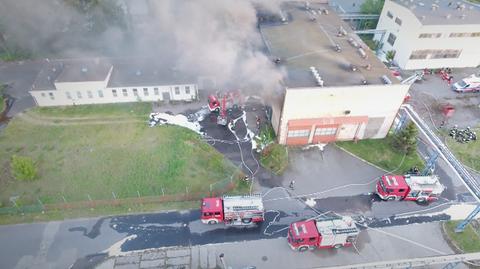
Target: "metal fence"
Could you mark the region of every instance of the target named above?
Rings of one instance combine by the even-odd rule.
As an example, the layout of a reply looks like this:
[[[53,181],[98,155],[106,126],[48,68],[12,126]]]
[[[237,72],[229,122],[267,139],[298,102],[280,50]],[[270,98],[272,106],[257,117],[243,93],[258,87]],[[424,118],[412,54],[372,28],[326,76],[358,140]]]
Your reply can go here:
[[[197,201],[204,197],[215,196],[221,195],[234,189],[236,185],[233,176],[227,179],[213,183],[208,186],[208,190],[196,192],[192,192],[186,187],[184,192],[176,193],[166,193],[165,188],[160,188],[157,195],[148,195],[142,196],[138,190],[136,197],[119,197],[112,191],[112,199],[92,199],[89,194],[86,194],[86,200],[80,201],[68,201],[63,195],[60,199],[60,202],[52,201],[47,202],[37,198],[35,204],[21,205],[12,200],[12,206],[6,207],[0,207],[0,215],[14,214],[38,213],[53,210],[77,209],[88,208],[95,208],[105,206],[115,206],[138,205],[169,202],[192,201]]]

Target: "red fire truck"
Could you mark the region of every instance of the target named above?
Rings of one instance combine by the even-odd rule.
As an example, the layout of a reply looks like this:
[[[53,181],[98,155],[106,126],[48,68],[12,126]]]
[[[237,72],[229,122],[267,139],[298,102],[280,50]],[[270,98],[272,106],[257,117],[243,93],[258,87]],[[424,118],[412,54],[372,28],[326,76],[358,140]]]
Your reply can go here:
[[[261,194],[252,194],[254,195],[232,196],[228,196],[207,198],[203,198],[201,209],[201,222],[208,224],[215,224],[223,222],[227,225],[234,225],[242,226],[255,224],[264,220],[264,208]]]
[[[439,181],[438,176],[434,175],[425,176],[413,175],[384,175],[377,183],[376,188],[376,192],[379,197],[384,200],[399,200],[416,201],[421,203],[436,201],[445,188]]]
[[[287,237],[290,247],[294,250],[301,251],[305,251],[309,249],[324,248],[338,248],[351,246],[355,241],[359,233],[354,221],[351,217],[342,217],[337,219],[315,220],[309,220],[292,223],[289,228]]]

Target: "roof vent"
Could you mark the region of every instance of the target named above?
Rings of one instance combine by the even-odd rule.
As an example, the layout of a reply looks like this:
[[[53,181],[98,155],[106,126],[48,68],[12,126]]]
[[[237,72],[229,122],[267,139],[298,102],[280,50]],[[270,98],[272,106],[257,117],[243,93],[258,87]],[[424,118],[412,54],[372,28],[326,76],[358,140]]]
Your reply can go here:
[[[314,76],[317,82],[317,85],[323,87],[324,83],[324,82],[321,77],[320,77],[318,72],[316,68],[312,66],[311,65],[310,70]]]
[[[436,4],[432,4],[431,7],[431,8],[433,11],[438,9],[439,7],[440,6]]]
[[[52,69],[52,72],[56,72],[56,68],[54,66]]]
[[[82,73],[86,73],[88,70],[88,68],[86,67],[82,67],[81,70]]]
[[[419,2],[418,5],[422,7],[426,5],[422,2]]]
[[[384,83],[384,84],[388,84],[388,85],[392,84],[392,82],[386,75],[382,75],[384,76],[381,76],[381,78]]]
[[[459,10],[464,10],[466,8],[465,4],[458,4],[457,2],[457,6],[456,9]]]
[[[461,19],[465,19],[466,18],[466,14],[461,14],[460,17]]]
[[[451,18],[451,14],[447,14],[445,17],[447,18],[445,19],[450,19]]]
[[[421,20],[425,20],[426,18],[425,14],[424,16],[423,14],[420,18]]]
[[[138,76],[140,76],[142,74],[141,70],[137,70],[135,74]]]

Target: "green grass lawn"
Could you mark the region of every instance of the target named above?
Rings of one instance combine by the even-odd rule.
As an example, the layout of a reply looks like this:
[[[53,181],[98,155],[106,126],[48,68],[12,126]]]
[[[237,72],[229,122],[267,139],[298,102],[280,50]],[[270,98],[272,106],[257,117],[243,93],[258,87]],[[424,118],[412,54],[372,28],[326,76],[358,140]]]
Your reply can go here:
[[[35,107],[31,112],[44,117],[61,117],[65,118],[74,117],[89,117],[100,118],[104,117],[108,118],[117,117],[125,117],[129,118],[136,117],[142,117],[147,120],[148,115],[151,111],[152,106],[151,103],[126,103],[122,104],[115,104],[93,105],[80,105],[74,106],[52,107]]]
[[[456,157],[460,159],[463,164],[476,170],[480,172],[480,141],[475,141],[467,143],[462,144],[455,141],[455,140],[448,136],[446,139],[447,144],[449,149],[454,153]],[[480,129],[476,129],[477,134],[480,134]]]
[[[465,252],[480,252],[480,238],[479,231],[475,231],[472,225],[468,225],[465,230],[461,233],[455,233],[455,227],[458,225],[459,221],[449,221],[445,223],[446,232],[448,236],[459,248]]]
[[[260,162],[263,167],[269,170],[278,175],[284,172],[288,165],[288,152],[286,147],[282,145],[278,144],[271,144],[265,148],[261,154]]]
[[[112,199],[112,191],[119,198],[155,195],[161,195],[163,190],[166,194],[189,192],[208,192],[210,184],[228,179],[237,168],[212,147],[202,141],[199,135],[189,130],[174,126],[148,127],[146,122],[116,123],[101,125],[72,125],[64,126],[34,125],[21,118],[14,118],[5,130],[0,133],[0,200],[4,206],[10,205],[9,197],[20,196],[19,200],[20,204],[36,203],[38,198],[44,203],[53,203],[62,202],[64,196],[67,201],[87,200],[89,195],[92,199]],[[126,119],[142,116],[147,120],[148,112],[144,104],[129,104],[125,106],[79,106],[67,108],[39,108],[29,112],[34,114],[55,117],[82,117],[117,116],[122,115]],[[29,156],[38,164],[39,178],[32,182],[20,182],[12,178],[10,171],[10,160],[13,155]],[[220,183],[214,186],[225,186]]]
[[[384,139],[375,139],[361,140],[356,143],[354,142],[336,142],[337,145],[362,158],[388,171],[391,171],[397,168],[400,164],[404,155],[403,153],[399,152],[392,147],[390,140],[391,138],[388,137]],[[411,167],[416,166],[421,169],[425,166],[419,155],[415,153],[415,154],[406,156],[405,159],[399,169],[394,172],[397,173],[403,173],[409,170]]]

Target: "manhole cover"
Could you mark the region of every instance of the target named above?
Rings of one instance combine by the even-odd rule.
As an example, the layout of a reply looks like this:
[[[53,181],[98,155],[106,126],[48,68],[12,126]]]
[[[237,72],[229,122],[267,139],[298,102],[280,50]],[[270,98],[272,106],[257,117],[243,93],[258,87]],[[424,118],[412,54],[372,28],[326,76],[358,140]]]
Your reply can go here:
[[[267,261],[268,259],[268,257],[266,256],[262,256],[262,261]]]

